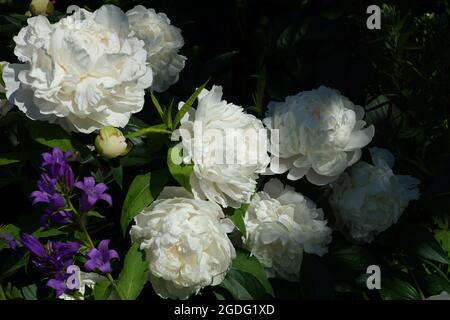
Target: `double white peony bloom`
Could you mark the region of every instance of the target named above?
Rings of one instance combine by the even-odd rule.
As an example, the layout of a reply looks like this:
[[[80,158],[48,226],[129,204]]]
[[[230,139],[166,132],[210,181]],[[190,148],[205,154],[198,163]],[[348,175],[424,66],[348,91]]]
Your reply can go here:
[[[284,102],[271,102],[268,106],[268,111],[264,123],[271,130],[278,130],[278,138],[274,141],[275,134],[271,135],[272,139],[270,149],[272,156],[270,168],[271,173],[279,174],[289,171],[287,179],[296,180],[306,176],[307,180],[316,185],[324,185],[336,180],[345,169],[358,161],[361,156],[361,148],[367,145],[374,136],[374,126],[364,127],[366,123],[362,120],[364,115],[364,109],[354,104],[336,90],[322,86],[320,88],[310,91],[301,92],[294,96],[287,97]]]
[[[316,207],[312,201],[306,198],[289,186],[284,187],[278,179],[273,179],[265,184],[264,190],[255,194],[244,218],[247,233],[245,241],[245,245],[258,260],[266,267],[266,271],[269,277],[279,277],[291,281],[298,281],[303,256],[303,252],[312,253],[321,256],[328,251],[327,244],[331,242],[331,229],[326,226],[327,222],[324,218],[322,209]]]
[[[242,107],[221,100],[222,96],[222,87],[214,85],[210,91],[204,89],[198,97],[198,107],[189,111],[181,121],[180,128],[174,132],[173,139],[178,140],[181,136],[182,140],[184,163],[193,163],[194,167],[190,180],[191,186],[195,197],[201,199],[208,199],[225,207],[239,208],[243,203],[248,203],[256,188],[256,180],[259,173],[264,173],[270,161],[268,154],[268,142],[267,131],[260,120],[253,116],[245,113]],[[178,107],[182,108],[183,103]]]
[[[408,175],[394,175],[392,168],[394,164],[394,157],[387,149],[371,148],[370,150],[372,157],[373,165],[364,162],[360,162],[352,167],[349,171],[343,174],[339,180],[332,184],[333,192],[330,198],[330,203],[334,211],[338,224],[342,225],[344,233],[348,233],[354,240],[361,242],[371,242],[376,235],[384,231],[397,221],[410,201],[419,198],[419,191],[417,187],[419,180]]]
[[[153,72],[153,81],[152,88],[156,91],[160,92],[164,91],[171,85],[178,81],[180,71],[184,68],[186,57],[178,54],[178,52],[184,44],[180,29],[172,26],[167,16],[163,13],[157,13],[152,9],[148,9],[139,5],[126,13],[130,24],[137,37],[145,42],[145,48],[147,52],[147,60]]]
[[[14,39],[16,46],[14,52],[23,64],[11,64],[6,67],[3,74],[7,97],[33,120],[44,120],[60,124],[65,130],[89,133],[104,126],[124,127],[128,122],[131,114],[140,111],[144,104],[145,89],[151,86],[153,79],[152,71],[146,62],[147,54],[144,48],[144,42],[135,37],[130,27],[127,16],[116,6],[106,5],[92,13],[82,9],[54,24],[50,23],[46,17],[39,16],[28,19],[28,26],[24,27]]]
[[[140,244],[140,249],[145,251],[150,271],[150,280],[156,293],[164,298],[185,299],[205,286],[221,284],[235,256],[235,249],[226,234],[235,228],[230,220],[224,219],[224,215],[220,207],[212,202],[193,199],[191,194],[181,187],[166,187],[155,202],[135,217],[135,223],[130,232],[132,241]]]

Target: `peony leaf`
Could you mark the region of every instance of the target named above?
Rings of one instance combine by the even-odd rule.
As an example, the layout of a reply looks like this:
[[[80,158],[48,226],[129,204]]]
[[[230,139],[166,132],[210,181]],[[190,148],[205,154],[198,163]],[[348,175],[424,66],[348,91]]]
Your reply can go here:
[[[182,161],[182,150],[180,145],[176,145],[168,149],[168,153],[167,162],[169,170],[174,179],[183,187],[187,190],[191,192],[190,179],[191,173],[192,175],[193,165],[191,164],[185,164],[183,163],[179,164],[175,162],[177,160]]]
[[[340,265],[352,270],[360,271],[363,270],[365,271],[369,265],[376,264],[373,257],[368,250],[360,246],[354,245],[350,245],[338,249],[329,254],[336,260],[336,262]]]
[[[37,142],[42,145],[52,148],[58,147],[63,151],[74,151],[76,150],[80,152],[81,156],[86,157],[92,152],[87,148],[86,144],[75,138],[75,136],[71,135],[65,131],[59,126],[41,121],[28,121],[26,124],[30,137]]]
[[[188,99],[177,113],[173,122],[172,128],[176,129],[184,115],[189,111],[198,96],[205,87],[209,80],[208,80],[198,88],[197,89]]]
[[[129,188],[123,205],[121,218],[120,222],[123,234],[125,235],[129,224],[134,217],[142,211],[145,207],[149,205],[162,190],[168,179],[168,175],[166,170],[159,170],[161,171],[150,172],[146,174],[136,176]]]
[[[410,224],[405,227],[405,229],[407,228],[408,232],[401,241],[400,243],[409,253],[420,256],[424,258],[446,264],[450,264],[450,258],[442,248],[434,237],[433,233],[430,232],[426,227],[419,225],[414,225]]]
[[[224,209],[225,214],[234,224],[244,237],[246,236],[246,230],[244,221],[244,217],[247,210],[249,206],[249,204],[242,204],[240,208],[234,209],[230,207]]]
[[[257,279],[264,288],[266,293],[273,297],[274,293],[273,289],[267,277],[264,266],[258,261],[256,257],[250,256],[249,253],[240,250],[236,252],[236,257],[233,261],[233,267],[234,269],[250,273]]]
[[[151,99],[154,105],[157,110],[157,111],[161,118],[166,124],[167,126],[167,122],[165,120],[165,115],[161,106],[160,105],[159,101],[158,101],[153,92],[153,89],[151,92]]]
[[[119,276],[117,283],[119,289],[124,299],[129,300],[135,300],[139,295],[148,279],[148,264],[145,259],[145,253],[139,250],[139,244],[135,243],[129,250],[125,258],[124,266]]]
[[[231,294],[234,299],[241,300],[266,299],[270,298],[265,291],[263,287],[256,277],[251,274],[250,273],[232,268],[227,274],[227,275],[223,282],[219,286],[227,290]]]
[[[381,286],[380,293],[381,297],[385,300],[421,300],[420,296],[416,289],[410,284],[408,282],[401,280],[397,278],[383,278],[381,281]]]

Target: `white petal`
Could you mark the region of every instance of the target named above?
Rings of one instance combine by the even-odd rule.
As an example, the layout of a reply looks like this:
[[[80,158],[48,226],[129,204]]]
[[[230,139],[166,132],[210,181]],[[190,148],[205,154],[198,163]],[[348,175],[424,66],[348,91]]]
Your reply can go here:
[[[366,129],[352,132],[349,143],[347,145],[344,150],[346,151],[350,151],[361,148],[365,146],[370,143],[375,133],[375,129],[373,125],[372,125],[367,128]]]

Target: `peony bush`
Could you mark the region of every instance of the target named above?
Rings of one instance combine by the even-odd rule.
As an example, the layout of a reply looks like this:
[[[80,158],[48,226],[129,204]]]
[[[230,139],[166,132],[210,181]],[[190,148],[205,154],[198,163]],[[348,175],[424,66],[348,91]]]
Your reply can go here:
[[[166,299],[415,299],[449,299],[450,221],[442,201],[449,193],[438,189],[446,185],[446,158],[433,153],[437,142],[448,138],[448,118],[441,116],[438,124],[401,108],[414,102],[413,90],[388,91],[385,79],[361,88],[356,80],[351,91],[347,81],[335,82],[330,67],[326,76],[307,83],[296,66],[304,56],[296,50],[315,37],[313,26],[296,31],[296,24],[288,25],[273,44],[268,37],[258,59],[244,56],[260,49],[256,43],[241,41],[242,49],[219,54],[204,64],[203,58],[230,40],[218,33],[213,40],[181,19],[183,9],[174,18],[154,7],[101,4],[81,8],[59,1],[32,1],[26,14],[6,15],[12,25],[0,70],[0,182],[2,210],[0,217],[0,299],[127,300],[159,298]],[[369,277],[374,266],[379,268],[380,287],[374,290]],[[384,11],[395,17],[395,8],[384,6]],[[290,66],[280,75],[281,60]],[[299,6],[314,8],[309,0]],[[340,18],[327,17],[338,26]],[[260,28],[269,28],[262,18]],[[311,32],[311,38],[303,38],[305,32]],[[209,44],[203,48],[198,41]]]

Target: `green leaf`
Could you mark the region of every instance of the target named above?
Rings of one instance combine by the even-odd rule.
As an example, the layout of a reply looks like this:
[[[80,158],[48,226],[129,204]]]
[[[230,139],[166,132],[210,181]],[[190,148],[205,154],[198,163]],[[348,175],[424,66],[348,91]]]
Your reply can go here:
[[[105,216],[104,216],[98,212],[96,211],[90,211],[85,214],[89,217],[95,217],[101,219],[105,219]]]
[[[330,252],[331,257],[335,259],[338,264],[348,269],[353,270],[359,271],[366,270],[369,265],[375,264],[374,259],[368,250],[362,247],[355,245],[350,245],[345,247],[338,249],[331,253]]]
[[[67,234],[66,232],[56,229],[50,229],[40,228],[31,234],[37,238],[45,238],[63,235]]]
[[[11,276],[27,265],[29,256],[30,255],[26,254],[25,255],[21,257],[18,260],[17,258],[13,256],[9,256],[6,260],[7,261],[2,261],[2,263],[0,267],[0,281],[7,278]]]
[[[435,295],[439,294],[443,291],[450,292],[450,282],[442,277],[435,274],[428,274],[423,270],[419,270],[415,272],[418,281],[422,289],[428,293],[428,295]]]
[[[182,161],[182,149],[181,145],[176,145],[168,149],[168,153],[167,162],[169,170],[174,179],[182,186],[186,189],[191,192],[190,179],[191,173],[192,175],[193,165],[191,164],[186,164],[182,163],[180,164],[176,163]]]
[[[73,137],[72,137],[58,125],[50,124],[46,122],[38,121],[32,121],[28,126],[29,133],[32,138],[39,143],[52,148],[58,147],[64,151],[71,151],[75,150]]]
[[[402,240],[400,244],[409,252],[420,256],[424,258],[446,264],[450,264],[450,259],[436,240],[433,235],[426,227],[419,225],[411,225],[411,224],[406,227],[408,232]]]
[[[233,261],[232,267],[236,270],[243,271],[252,274],[260,283],[263,286],[266,293],[273,297],[274,293],[273,289],[267,277],[264,266],[259,262],[257,258],[251,256],[246,252],[240,250],[236,252],[236,257]]]
[[[223,282],[219,286],[227,290],[231,294],[233,298],[239,300],[268,299],[269,297],[265,292],[264,288],[255,276],[247,272],[239,270],[232,268],[227,274]]]
[[[166,118],[165,120],[165,115],[162,108],[159,103],[159,102],[155,96],[152,89],[151,94],[151,99],[154,105],[157,110],[157,111],[161,118],[165,123],[167,126]],[[169,127],[170,129],[170,126]]]
[[[23,154],[19,153],[6,153],[4,154],[0,154],[0,166],[19,162],[24,159],[24,158]]]
[[[381,283],[380,296],[385,300],[421,300],[420,296],[416,289],[410,284],[408,282],[401,280],[397,278],[382,278]]]
[[[2,238],[5,236],[10,235],[16,238],[17,237],[19,236],[20,230],[17,226],[10,224],[4,226],[0,226],[0,237]]]
[[[139,295],[148,279],[148,264],[145,259],[145,256],[143,252],[139,250],[139,244],[135,243],[129,250],[125,258],[124,266],[119,276],[117,284],[120,291],[124,299],[129,300],[135,300]]]
[[[37,288],[36,284],[32,284],[21,288],[21,291],[24,299],[27,300],[37,300]]]
[[[208,80],[198,88],[197,89],[189,98],[184,104],[178,112],[175,117],[172,128],[176,129],[181,120],[184,116],[189,110],[192,106],[198,96],[205,87],[209,80]]]
[[[334,280],[329,270],[322,262],[318,256],[311,254],[304,253],[300,273],[300,287],[303,297],[307,299],[335,299],[334,288]]]
[[[114,180],[118,185],[121,189],[122,188],[123,178],[123,170],[122,166],[117,166],[119,167],[115,167],[111,168],[112,173]]]
[[[111,286],[111,282],[109,280],[105,280],[101,282],[96,284],[93,291],[94,299],[97,300],[106,300],[109,296],[110,295],[112,290]]]
[[[240,208],[234,209],[230,207],[225,209],[224,210],[225,215],[231,220],[245,238],[246,234],[246,230],[244,220],[244,216],[249,206],[249,204],[242,204]]]
[[[138,214],[155,199],[162,190],[168,179],[168,175],[166,170],[159,170],[161,171],[150,172],[146,174],[136,176],[130,186],[127,193],[122,209],[122,213],[120,222],[123,234],[125,235],[129,224],[134,217]]]
[[[5,294],[4,299],[9,300],[16,300],[23,299],[22,293],[21,290],[14,286],[10,283],[7,283],[5,288],[1,287],[3,288],[2,291]],[[0,300],[2,300],[1,297]]]

